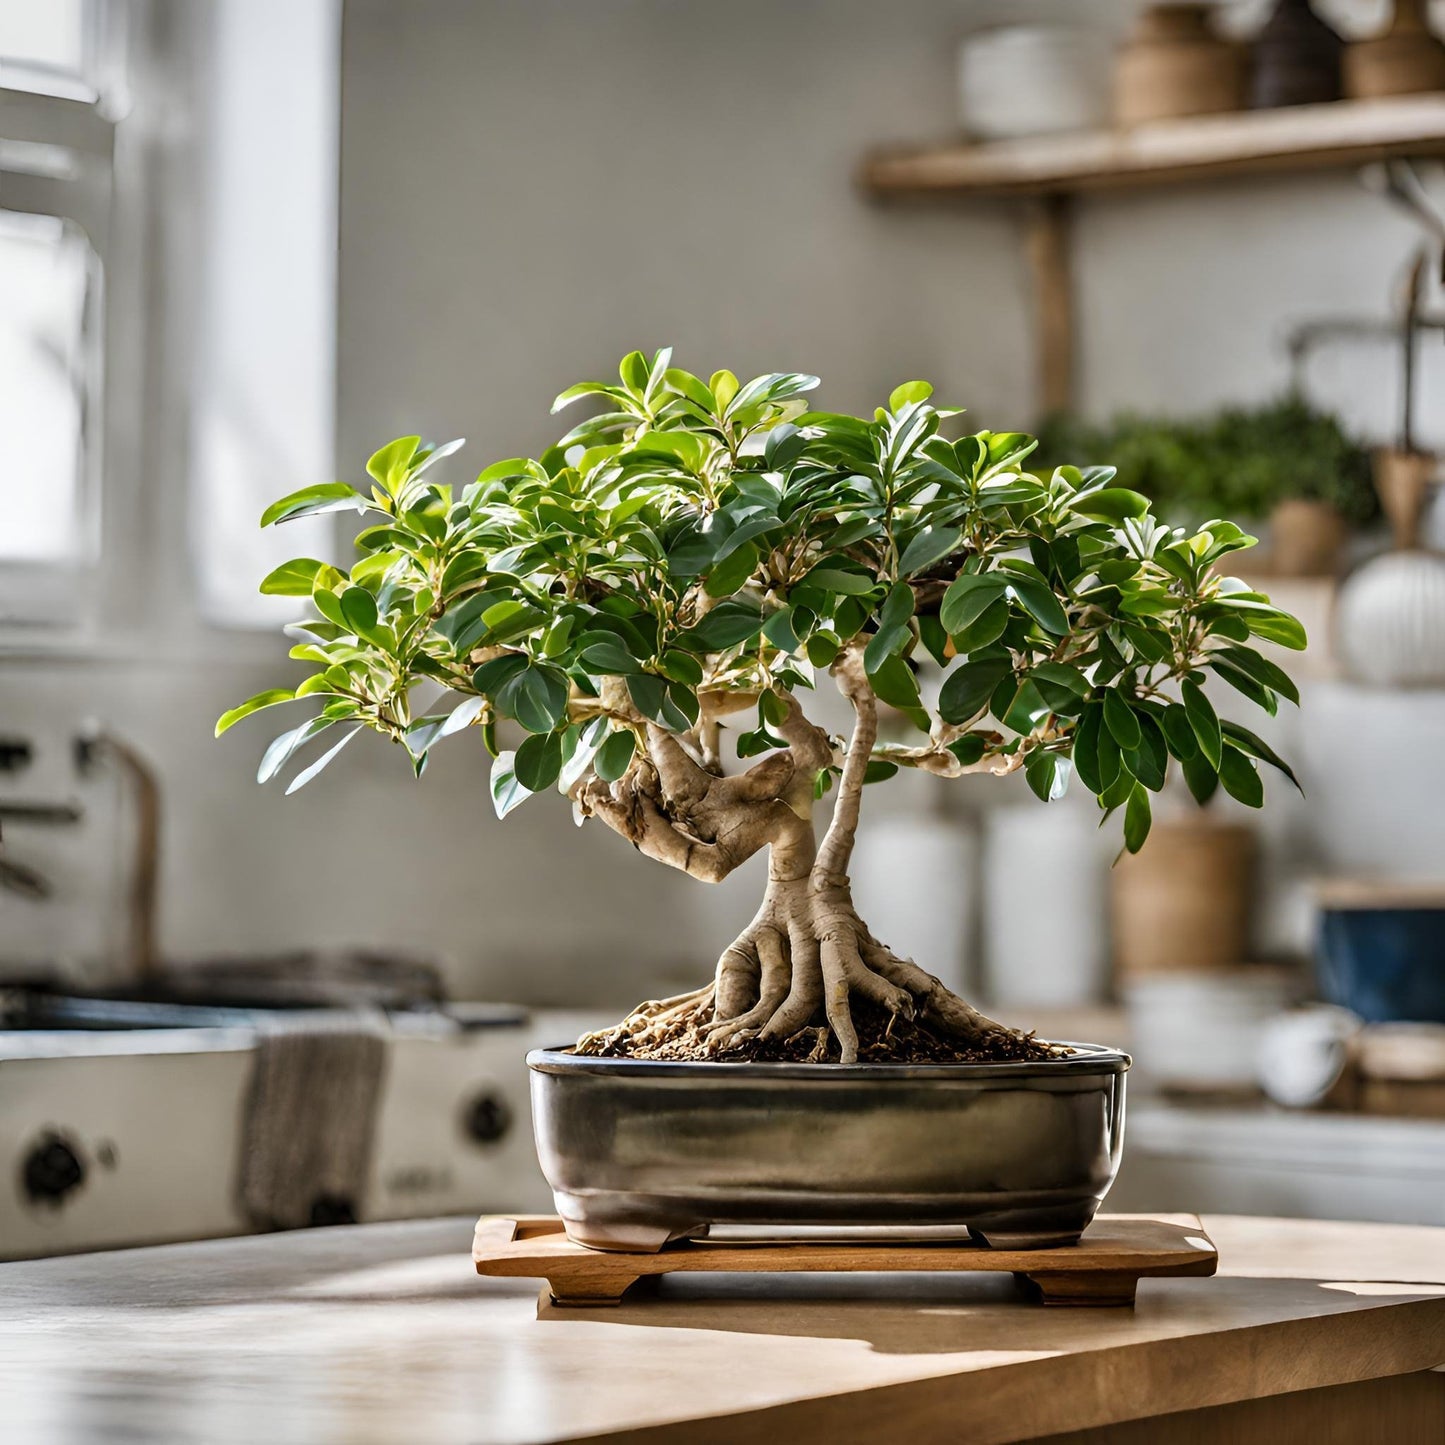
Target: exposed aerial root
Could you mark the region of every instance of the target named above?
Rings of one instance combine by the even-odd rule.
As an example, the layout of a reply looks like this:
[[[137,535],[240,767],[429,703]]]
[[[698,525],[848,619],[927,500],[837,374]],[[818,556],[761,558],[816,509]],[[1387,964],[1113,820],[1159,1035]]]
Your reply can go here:
[[[614,1028],[587,1035],[576,1045],[579,1053],[664,1060],[892,1062],[1003,1061],[1048,1058],[1064,1051],[988,1018],[910,961],[897,957],[871,935],[848,903],[819,900],[803,879],[796,884],[774,882],[757,917],[721,955],[714,984],[679,997],[643,1003]]]

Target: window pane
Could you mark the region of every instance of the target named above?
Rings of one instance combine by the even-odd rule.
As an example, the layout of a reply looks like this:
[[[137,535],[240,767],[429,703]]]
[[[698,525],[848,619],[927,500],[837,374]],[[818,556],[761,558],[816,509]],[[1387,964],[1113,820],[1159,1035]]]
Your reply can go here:
[[[0,561],[76,561],[87,551],[96,518],[86,516],[87,424],[97,348],[90,331],[95,273],[93,253],[77,229],[57,219],[0,212],[0,436],[7,438],[10,461],[0,472]]]
[[[81,76],[85,70],[86,0],[0,0],[0,63],[9,81],[11,65],[73,76]]]

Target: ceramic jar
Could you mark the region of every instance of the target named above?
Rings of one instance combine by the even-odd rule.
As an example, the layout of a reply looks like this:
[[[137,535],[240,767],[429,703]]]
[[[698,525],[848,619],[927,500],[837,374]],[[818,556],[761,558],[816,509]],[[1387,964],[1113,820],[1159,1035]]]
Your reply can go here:
[[[1316,13],[1309,0],[1279,0],[1252,44],[1249,102],[1254,109],[1329,102],[1339,99],[1342,92],[1341,55],[1343,47],[1341,39]]]

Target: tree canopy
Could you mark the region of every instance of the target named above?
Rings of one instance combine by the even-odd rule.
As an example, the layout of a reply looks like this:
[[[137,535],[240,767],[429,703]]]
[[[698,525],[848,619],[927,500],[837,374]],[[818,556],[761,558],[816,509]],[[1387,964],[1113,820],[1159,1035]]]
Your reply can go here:
[[[1201,803],[1219,787],[1250,807],[1262,804],[1261,762],[1290,770],[1253,731],[1219,718],[1206,687],[1219,680],[1269,712],[1299,697],[1289,676],[1253,644],[1306,645],[1300,623],[1218,564],[1254,541],[1230,521],[1210,521],[1190,535],[1157,522],[1144,495],[1115,485],[1112,467],[1028,469],[1035,441],[1022,433],[984,431],[949,440],[954,412],[933,406],[927,382],[902,384],[870,418],[807,409],[817,377],[796,373],[701,378],[674,366],[668,350],[624,357],[617,382],[570,386],[553,407],[597,406],[539,458],[502,459],[459,490],[439,478],[461,443],[428,448],[415,436],[394,440],[370,458],[366,491],[336,481],[295,492],[266,509],[263,526],[332,510],[369,514],[350,573],[315,558],[294,559],[268,575],[261,591],[312,599],[318,617],[292,626],[292,657],[314,668],[298,688],[264,691],[221,717],[218,733],[255,711],[309,699],[315,711],[268,746],[258,777],[280,776],[315,740],[320,754],[294,774],[288,792],[308,782],[365,726],[395,739],[420,775],[434,749],[475,729],[494,756],[490,790],[500,816],[553,785],[576,798],[643,765],[659,729],[716,772],[718,720],[741,717],[735,752],[744,759],[787,746],[779,731],[821,672],[856,654],[873,695],[904,718],[914,740],[870,743],[869,782],[914,766],[945,776],[1020,768],[1040,799],[1057,799],[1074,778],[1107,810],[1122,809],[1125,846],[1140,847],[1172,758]],[[844,763],[836,750],[813,780],[818,796],[834,784]],[[498,746],[502,721],[516,723],[514,749]]]

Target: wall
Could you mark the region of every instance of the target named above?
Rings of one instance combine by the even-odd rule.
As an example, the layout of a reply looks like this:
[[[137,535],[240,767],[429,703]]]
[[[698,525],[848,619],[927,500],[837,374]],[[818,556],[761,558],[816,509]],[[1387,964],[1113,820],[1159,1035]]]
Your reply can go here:
[[[720,7],[655,0],[349,0],[343,35],[339,415],[340,475],[356,477],[371,448],[399,432],[470,436],[465,465],[541,446],[556,433],[546,402],[567,382],[606,371],[628,347],[675,343],[683,365],[820,369],[825,403],[866,408],[898,380],[925,374],[984,424],[1013,424],[1029,416],[1028,298],[1014,210],[994,203],[924,210],[874,208],[852,190],[849,173],[866,145],[950,131],[954,41],[975,24],[1019,9],[954,0],[742,0]],[[46,730],[52,745],[43,769],[4,788],[29,794],[76,789],[60,741],[83,715],[101,713],[136,737],[165,769],[168,785],[163,941],[176,958],[320,942],[370,941],[440,953],[461,992],[527,998],[619,999],[698,974],[747,912],[757,872],[714,891],[637,860],[613,835],[569,828],[560,799],[540,799],[499,825],[487,805],[481,759],[461,746],[416,785],[402,761],[370,737],[306,792],[288,800],[250,780],[268,728],[258,719],[214,745],[209,726],[221,707],[274,679],[281,645],[200,632],[162,650],[142,635],[121,655],[0,665],[0,717],[7,728]],[[1410,225],[1337,176],[1087,202],[1079,218],[1083,398],[1095,411],[1125,403],[1181,409],[1271,393],[1287,378],[1280,337],[1294,319],[1322,311],[1383,311],[1392,273],[1412,245]],[[0,894],[0,951],[6,959],[58,955],[105,964],[118,918],[120,829],[101,782],[84,785],[97,812],[84,840],[14,834],[16,853],[51,865],[61,896],[43,909]],[[1278,814],[1281,867],[1331,862],[1324,823],[1384,828],[1420,786],[1393,742],[1344,812]],[[1326,787],[1348,736],[1308,750],[1313,785]],[[1372,426],[1389,403],[1357,387]],[[1439,850],[1439,833],[1422,822],[1412,835]],[[1115,19],[1131,7],[1113,0],[1094,9]]]

